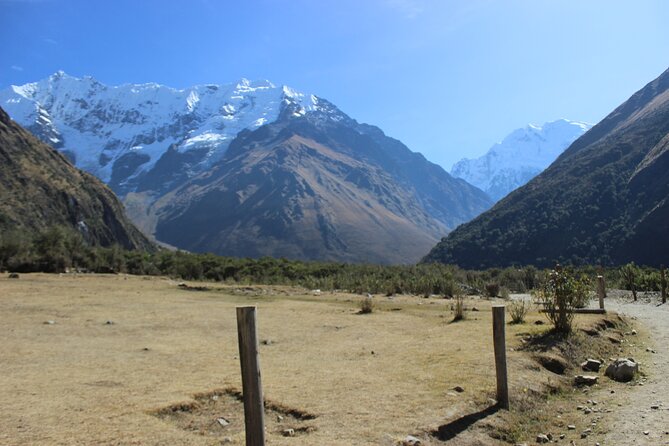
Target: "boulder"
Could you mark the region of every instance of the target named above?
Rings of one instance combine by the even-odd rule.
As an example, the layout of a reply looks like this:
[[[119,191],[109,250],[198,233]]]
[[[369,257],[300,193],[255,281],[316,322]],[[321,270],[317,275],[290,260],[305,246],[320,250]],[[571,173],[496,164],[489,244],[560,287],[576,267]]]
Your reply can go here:
[[[19,274],[17,273],[10,273],[8,277],[8,278],[13,279],[17,279],[19,278]]]
[[[607,368],[605,372],[605,375],[614,380],[620,382],[627,382],[631,381],[639,370],[638,364],[630,358],[619,358],[612,362]]]

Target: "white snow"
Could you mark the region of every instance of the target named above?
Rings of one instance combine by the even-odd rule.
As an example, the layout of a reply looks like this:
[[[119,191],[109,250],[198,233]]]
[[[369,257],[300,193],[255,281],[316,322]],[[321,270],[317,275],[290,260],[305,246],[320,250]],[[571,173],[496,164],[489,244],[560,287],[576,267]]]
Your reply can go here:
[[[180,90],[153,83],[106,86],[89,76],[76,78],[59,71],[48,78],[20,86],[12,86],[0,92],[0,104],[14,120],[25,127],[47,128],[58,137],[47,136],[53,142],[64,141],[62,149],[74,153],[77,166],[94,174],[104,181],[109,182],[115,160],[131,151],[147,154],[150,159],[135,171],[133,176],[150,170],[173,143],[179,152],[205,148],[206,155],[192,173],[196,174],[206,169],[221,158],[236,135],[244,129],[253,129],[277,120],[284,101],[297,105],[296,116],[302,116],[307,112],[315,109],[318,99],[286,87],[277,87],[269,81],[251,81],[245,78],[228,85],[200,85]]]
[[[492,146],[485,155],[475,159],[463,159],[455,164],[450,171],[453,176],[461,178],[487,192],[494,200],[498,200],[513,190],[523,185],[547,167],[575,140],[588,130],[592,124],[564,119],[561,119],[541,125],[529,124],[525,128],[517,129],[507,136],[503,141]]]

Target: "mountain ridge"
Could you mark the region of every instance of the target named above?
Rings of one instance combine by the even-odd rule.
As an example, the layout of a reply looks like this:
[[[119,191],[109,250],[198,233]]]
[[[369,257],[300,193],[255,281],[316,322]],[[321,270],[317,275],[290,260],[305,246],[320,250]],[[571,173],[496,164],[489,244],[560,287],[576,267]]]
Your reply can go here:
[[[0,101],[9,105],[43,137],[59,140],[59,149],[103,178],[122,198],[134,223],[161,241],[185,250],[214,251],[222,255],[255,256],[270,255],[313,260],[324,259],[356,262],[409,263],[416,261],[440,236],[489,207],[491,202],[483,192],[450,174],[372,125],[359,123],[327,100],[266,82],[243,81],[225,86],[207,85],[177,91],[154,84],[122,87],[131,97],[118,99],[118,87],[106,87],[91,78],[79,79],[59,73],[45,80],[0,92]],[[320,188],[312,173],[321,169],[332,174],[328,188]],[[283,227],[291,237],[281,244],[273,230]],[[235,191],[217,182],[222,177],[241,188]],[[373,207],[359,208],[355,196],[365,198]],[[266,159],[262,167],[252,158],[263,153]],[[339,208],[339,216],[332,215],[327,206]],[[321,191],[308,202],[308,191]],[[285,193],[273,194],[267,191],[272,186]],[[192,228],[204,229],[207,235],[198,234]],[[192,229],[186,232],[173,229],[180,226]],[[302,237],[307,231],[314,231],[312,238]],[[358,209],[358,217],[350,216],[353,208]],[[247,205],[243,206],[239,197],[246,197]],[[249,194],[259,199],[247,201]],[[210,192],[205,200],[202,190]],[[406,243],[401,228],[406,231]]]
[[[555,261],[579,264],[585,263],[611,265],[633,262],[658,266],[669,249],[669,207],[666,200],[669,195],[667,144],[669,132],[669,69],[633,95],[564,151],[551,166],[524,186],[514,191],[476,219],[459,227],[430,251],[424,260],[451,263],[473,268],[529,264],[548,266]]]
[[[4,232],[15,230],[39,231],[55,226],[64,226],[77,231],[92,245],[110,246],[116,243],[128,249],[154,249],[153,244],[131,224],[124,215],[122,205],[111,191],[96,178],[73,167],[63,155],[40,141],[9,118],[6,112],[0,108],[0,192],[0,229]]]

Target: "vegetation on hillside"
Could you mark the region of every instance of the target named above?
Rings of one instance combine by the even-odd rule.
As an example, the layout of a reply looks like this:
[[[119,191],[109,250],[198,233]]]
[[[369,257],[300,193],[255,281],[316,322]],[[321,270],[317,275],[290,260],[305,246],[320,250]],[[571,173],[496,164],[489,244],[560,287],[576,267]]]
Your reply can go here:
[[[669,250],[669,234],[667,230],[669,179],[669,95],[669,69],[657,79],[638,92],[570,146],[548,169],[524,186],[511,193],[491,209],[470,222],[460,226],[441,241],[425,258],[425,262],[453,263],[466,268],[484,268],[531,264],[541,267],[551,267],[556,263],[578,265],[595,264],[618,266],[632,261],[658,267]]]
[[[466,270],[451,265],[431,264],[386,266],[382,265],[317,262],[309,262],[265,257],[257,259],[225,257],[212,254],[196,254],[179,251],[163,250],[152,252],[126,250],[117,245],[109,247],[90,246],[80,233],[65,227],[56,226],[36,233],[17,230],[0,233],[0,270],[23,272],[54,272],[77,271],[107,273],[124,273],[140,275],[165,275],[186,280],[205,280],[245,284],[293,285],[310,289],[345,290],[357,293],[430,295],[455,296],[460,290],[469,294],[485,294],[487,290],[507,289],[515,293],[522,293],[541,288],[548,280],[549,272],[530,266],[522,268],[494,268],[482,271]],[[634,272],[633,283],[625,273],[625,269],[600,269],[593,267],[578,268],[578,277],[594,277],[601,272],[605,275],[608,285],[625,289],[660,291],[661,278],[658,270],[630,265]],[[583,279],[584,287],[593,287]]]

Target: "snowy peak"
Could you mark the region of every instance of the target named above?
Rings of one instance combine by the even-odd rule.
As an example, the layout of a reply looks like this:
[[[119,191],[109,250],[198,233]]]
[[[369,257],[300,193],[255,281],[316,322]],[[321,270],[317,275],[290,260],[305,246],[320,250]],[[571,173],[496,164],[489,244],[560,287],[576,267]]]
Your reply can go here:
[[[183,156],[179,168],[189,177],[199,174],[221,159],[231,141],[244,129],[252,130],[276,120],[288,103],[294,106],[294,116],[299,117],[317,109],[318,99],[313,95],[301,93],[288,87],[277,87],[268,80],[253,81],[243,78],[234,83],[222,85],[209,84],[177,89],[154,83],[107,86],[89,76],[78,78],[59,71],[47,78],[37,82],[11,87],[0,92],[0,103],[15,121],[27,128],[41,139],[63,151],[77,166],[94,174],[121,193],[135,190],[141,182],[141,178],[154,169],[159,160],[170,150]]]
[[[540,125],[530,124],[524,127],[513,131],[500,142],[492,146],[485,155],[475,159],[464,159],[454,164],[451,170],[452,175],[463,179],[485,191],[496,201],[500,199],[513,190],[523,185],[547,167],[576,139],[588,130],[593,125],[583,122],[560,119]]]

